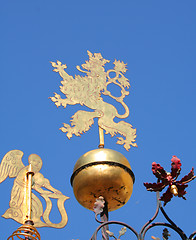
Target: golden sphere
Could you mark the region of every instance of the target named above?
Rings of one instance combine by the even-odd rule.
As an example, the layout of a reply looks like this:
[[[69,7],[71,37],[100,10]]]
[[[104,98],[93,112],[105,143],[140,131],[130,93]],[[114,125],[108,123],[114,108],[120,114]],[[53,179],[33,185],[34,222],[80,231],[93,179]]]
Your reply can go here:
[[[75,165],[71,179],[71,183],[73,187],[75,197],[80,204],[86,208],[92,210],[96,199],[102,195],[108,204],[108,211],[112,211],[117,209],[123,206],[129,199],[132,193],[133,185],[135,179],[129,163],[127,159],[120,153],[116,151],[110,149],[106,149],[102,148],[93,150],[86,153],[79,158]]]

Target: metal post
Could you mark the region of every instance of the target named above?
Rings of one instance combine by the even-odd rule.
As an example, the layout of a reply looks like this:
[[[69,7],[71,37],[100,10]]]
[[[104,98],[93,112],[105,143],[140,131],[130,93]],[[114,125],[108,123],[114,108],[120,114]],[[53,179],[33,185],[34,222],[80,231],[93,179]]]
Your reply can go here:
[[[108,205],[106,201],[105,202],[104,207],[102,212],[100,213],[100,217],[102,222],[107,222],[108,220]],[[102,229],[102,239],[105,240],[109,240],[109,236],[107,232],[105,231],[109,230],[109,229],[108,225],[105,225]]]
[[[103,128],[99,127],[99,137],[100,141],[99,148],[104,148],[104,133]]]
[[[29,168],[27,174],[27,198],[26,196],[27,202],[27,212],[26,217],[27,219],[25,220],[31,220],[31,215],[32,205],[31,207],[32,203],[32,177],[34,174],[33,170],[32,172],[32,167],[30,163]]]

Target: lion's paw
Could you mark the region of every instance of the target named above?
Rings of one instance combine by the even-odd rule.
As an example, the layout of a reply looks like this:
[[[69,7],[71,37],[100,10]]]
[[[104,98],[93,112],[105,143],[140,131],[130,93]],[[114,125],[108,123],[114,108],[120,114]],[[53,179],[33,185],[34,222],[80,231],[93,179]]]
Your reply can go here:
[[[125,144],[125,140],[121,137],[116,137],[120,140],[117,141],[117,145],[118,144],[122,145]]]
[[[70,139],[72,136],[72,129],[70,125],[65,123],[63,123],[64,127],[61,127],[60,130],[65,133],[67,132],[67,137]]]
[[[118,137],[119,141],[118,139],[117,144],[123,145],[124,143],[124,148],[128,151],[130,148],[130,142],[126,141],[126,139],[121,138],[123,137]]]
[[[63,100],[62,100],[60,95],[56,93],[54,93],[54,97],[50,97],[50,99],[54,102],[57,107],[61,106],[62,104],[64,107],[65,109],[66,106],[67,105],[63,104]]]
[[[69,139],[72,137],[72,133],[70,132],[69,133],[68,131],[67,136]]]

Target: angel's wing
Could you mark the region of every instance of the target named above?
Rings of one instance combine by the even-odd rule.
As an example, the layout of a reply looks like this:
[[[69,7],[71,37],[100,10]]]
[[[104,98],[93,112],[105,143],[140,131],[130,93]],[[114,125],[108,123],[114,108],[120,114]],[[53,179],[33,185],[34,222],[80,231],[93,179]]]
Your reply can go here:
[[[0,183],[4,181],[8,176],[11,178],[16,177],[20,170],[24,167],[25,167],[23,163],[22,162],[23,152],[19,150],[11,150],[13,151],[9,151],[3,158],[0,167]]]

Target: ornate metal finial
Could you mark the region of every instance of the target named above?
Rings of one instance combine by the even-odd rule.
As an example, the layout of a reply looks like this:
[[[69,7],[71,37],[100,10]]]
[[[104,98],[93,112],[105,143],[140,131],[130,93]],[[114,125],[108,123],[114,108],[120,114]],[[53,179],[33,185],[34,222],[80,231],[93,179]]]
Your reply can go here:
[[[120,240],[120,237],[124,235],[125,234],[127,230],[126,227],[125,227],[121,228],[121,230],[119,232],[118,238],[116,237],[115,237],[114,233],[108,230],[106,230],[107,234],[111,237],[112,237],[116,240]]]
[[[171,235],[170,234],[167,228],[165,228],[163,229],[162,238],[164,240],[168,240]],[[151,238],[154,240],[160,240],[160,238],[152,236]]]
[[[29,156],[29,166],[25,167],[22,161],[23,152],[19,150],[12,150],[4,156],[0,165],[0,183],[4,181],[8,177],[12,178],[16,178],[14,181],[14,185],[11,192],[11,199],[9,205],[10,206],[2,216],[5,218],[11,218],[18,222],[22,224],[30,222],[36,227],[47,227],[62,228],[66,225],[67,221],[67,215],[64,207],[64,203],[68,198],[59,191],[51,186],[49,180],[45,178],[40,172],[42,165],[42,161],[40,157],[34,153]],[[52,203],[50,198],[54,198],[58,200],[57,201],[58,209],[61,215],[61,223],[52,223],[49,218],[50,213],[52,208]],[[42,204],[39,198],[32,192],[32,188],[33,189],[38,192],[46,202],[46,208],[44,212]],[[42,189],[46,188],[47,190]]]
[[[136,129],[133,129],[132,125],[124,121],[121,121],[117,123],[113,121],[115,117],[122,119],[128,117],[129,113],[129,108],[124,102],[124,97],[130,93],[125,88],[130,88],[129,80],[123,75],[127,70],[125,62],[114,60],[114,68],[107,71],[104,68],[105,64],[109,62],[108,60],[104,59],[100,53],[92,53],[88,51],[89,61],[81,65],[84,70],[82,70],[79,66],[75,67],[81,72],[87,74],[84,76],[75,75],[75,78],[69,75],[65,70],[67,66],[59,61],[51,63],[56,73],[57,71],[62,78],[60,89],[62,93],[67,97],[63,100],[60,95],[54,92],[54,96],[51,99],[57,107],[62,106],[65,108],[69,105],[73,105],[78,104],[83,105],[93,110],[94,111],[87,111],[79,110],[72,116],[71,125],[64,123],[64,127],[60,128],[63,132],[67,133],[67,137],[70,139],[73,135],[79,136],[84,132],[88,131],[94,122],[93,118],[98,118],[98,123],[100,130],[100,147],[104,147],[104,141],[102,131],[105,130],[105,133],[113,136],[118,133],[126,138],[118,137],[117,143],[123,145],[126,150],[130,150],[130,146],[138,146],[135,142],[136,134]],[[110,97],[115,100],[123,106],[125,110],[125,114],[120,115],[117,110],[112,104],[105,102],[101,96],[102,94]],[[121,88],[121,97],[114,97],[107,88],[108,85],[113,83]],[[114,78],[110,74],[115,74]]]
[[[97,199],[96,200],[94,204],[93,210],[95,214],[95,217],[98,217],[96,216],[102,213],[105,206],[105,201],[103,197],[101,196]]]
[[[153,174],[157,177],[158,181],[157,183],[144,183],[144,185],[147,189],[149,191],[153,191],[158,192],[156,191],[161,191],[167,186],[169,187],[168,188],[165,193],[161,196],[160,200],[164,202],[164,206],[170,201],[174,194],[174,196],[182,197],[185,201],[187,199],[183,196],[187,193],[184,189],[188,187],[187,183],[191,181],[196,178],[196,176],[194,176],[194,169],[191,170],[188,175],[184,176],[180,181],[176,181],[176,180],[180,173],[181,169],[181,164],[180,159],[175,156],[173,156],[171,160],[172,161],[171,166],[171,173],[165,171],[163,167],[162,167],[158,164],[154,162],[152,164],[152,170]]]

